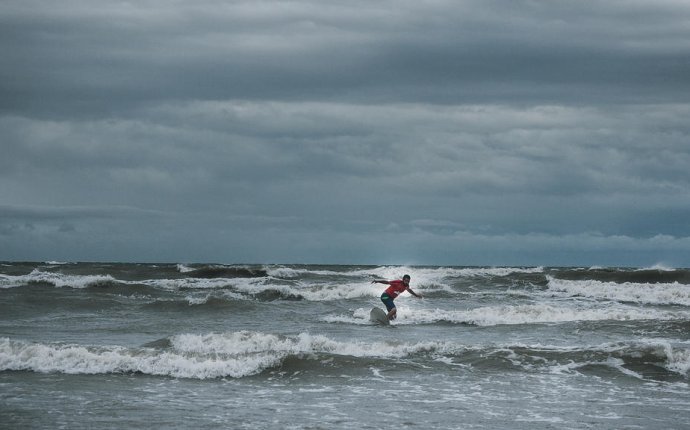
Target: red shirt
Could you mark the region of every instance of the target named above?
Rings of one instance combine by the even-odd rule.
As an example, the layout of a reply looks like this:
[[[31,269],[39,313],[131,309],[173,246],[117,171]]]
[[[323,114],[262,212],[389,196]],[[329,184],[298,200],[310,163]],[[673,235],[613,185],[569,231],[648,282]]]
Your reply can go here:
[[[398,295],[407,290],[408,286],[404,284],[402,280],[395,280],[389,282],[389,287],[384,292],[389,295],[394,300]]]

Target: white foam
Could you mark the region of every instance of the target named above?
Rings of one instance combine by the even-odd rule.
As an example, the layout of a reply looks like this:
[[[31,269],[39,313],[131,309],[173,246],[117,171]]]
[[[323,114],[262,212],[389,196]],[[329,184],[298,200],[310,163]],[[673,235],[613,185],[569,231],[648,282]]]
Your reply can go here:
[[[253,296],[257,296],[267,292],[277,292],[283,297],[301,297],[309,301],[327,301],[367,297],[376,297],[381,294],[382,289],[367,282],[316,284],[309,284],[298,282],[287,284],[279,284],[271,283],[264,279],[244,279],[240,280],[231,280],[232,289],[237,292]]]
[[[470,267],[466,268],[446,267],[431,268],[408,266],[383,266],[361,269],[343,271],[321,270],[315,270],[304,268],[296,268],[268,266],[264,267],[269,276],[280,278],[294,278],[304,275],[313,274],[317,275],[330,276],[374,277],[392,280],[401,278],[405,274],[409,274],[414,282],[420,284],[442,280],[446,278],[484,276],[506,276],[516,273],[543,273],[543,267]]]
[[[245,297],[237,293],[229,291],[223,291],[220,293],[210,293],[199,296],[191,295],[187,295],[184,299],[191,305],[203,305],[214,299],[233,300],[243,300]]]
[[[145,374],[200,379],[223,377],[242,377],[257,373],[280,362],[282,356],[272,352],[223,357],[201,354],[191,354],[178,351],[161,351],[143,348],[138,350],[119,347],[87,347],[75,345],[47,345],[13,341],[6,339],[0,339],[0,370],[29,370],[48,373],[53,372],[72,374],[92,374],[141,372]]]
[[[663,339],[641,339],[636,341],[611,343],[579,348],[569,347],[559,348],[549,347],[556,351],[573,351],[577,350],[636,356],[646,352],[665,359],[664,366],[667,370],[687,377],[690,370],[690,346],[687,341],[685,343]],[[624,367],[625,363],[621,358],[609,356],[606,360],[600,361],[572,362],[551,367],[552,373],[564,373],[575,370],[587,365],[605,365],[615,369],[626,375],[639,379],[645,379],[643,375]],[[530,348],[538,349],[544,347],[538,346],[530,346]]]
[[[295,297],[300,297],[310,301],[325,301],[366,297],[375,297],[381,294],[381,289],[366,282],[351,283],[311,284],[300,282],[295,282],[288,284],[280,284],[273,282],[267,278],[186,278],[182,279],[162,279],[138,281],[138,283],[165,290],[172,291],[191,289],[195,290],[229,288],[234,292],[248,296],[257,296],[269,292],[275,292],[284,298]]]
[[[23,278],[23,276],[16,276],[0,274],[0,288],[15,288],[26,284],[27,282]]]
[[[690,348],[686,345],[681,346],[672,344],[672,342],[668,341],[650,340],[649,343],[654,345],[658,345],[665,353],[667,360],[667,364],[666,368],[671,371],[678,373],[682,375],[688,376],[690,372]]]
[[[416,344],[404,344],[345,342],[337,342],[322,336],[315,336],[305,333],[292,337],[286,337],[270,334],[243,331],[233,333],[200,335],[188,334],[171,337],[172,348],[165,350],[146,348],[130,349],[118,346],[100,347],[73,345],[31,343],[0,338],[0,370],[29,370],[39,372],[55,372],[73,374],[91,374],[140,372],[145,374],[200,379],[224,377],[241,377],[256,374],[278,365],[289,355],[324,353],[361,357],[401,357],[421,351],[433,351],[441,345],[436,342],[424,342]]]
[[[366,271],[367,273],[385,279],[399,279],[405,274],[411,275],[411,284],[414,289],[414,285],[425,285],[443,283],[450,278],[477,277],[483,277],[506,276],[517,273],[543,273],[543,267],[520,268],[518,267],[470,267],[466,268],[446,267],[433,268],[415,267],[383,266]]]
[[[484,307],[466,310],[419,309],[403,307],[398,307],[398,313],[397,324],[425,324],[443,321],[454,323],[465,323],[483,326],[558,323],[576,321],[592,321],[615,320],[623,321],[636,320],[669,320],[690,319],[690,312],[674,311],[666,311],[651,309],[641,309],[625,307],[576,308],[572,306],[563,307],[541,304],[539,305],[525,305]],[[361,310],[356,310],[354,317],[355,321],[364,317]]]
[[[183,264],[177,264],[177,266],[176,267],[178,272],[183,273],[187,273],[192,272],[196,269],[187,266]]]
[[[358,270],[339,271],[325,270],[315,270],[304,268],[295,268],[285,267],[265,266],[264,269],[268,275],[272,277],[285,279],[296,278],[306,275],[333,276],[344,276],[359,277],[363,276],[365,272]]]
[[[30,274],[17,276],[7,275],[0,275],[0,288],[11,288],[34,283],[45,283],[50,284],[56,287],[69,287],[78,289],[96,285],[106,282],[116,281],[111,275],[68,275],[59,273],[45,272],[35,269]]]
[[[603,364],[615,369],[624,374],[631,377],[642,380],[645,378],[640,374],[624,367],[625,362],[621,359],[610,357]],[[589,364],[591,363],[586,363]]]
[[[352,315],[348,314],[342,315],[329,315],[323,318],[324,322],[337,323],[344,323],[362,325],[369,325],[373,324],[370,320],[370,314],[371,308],[359,308],[354,311]]]
[[[601,358],[579,362],[558,363],[544,360],[544,366],[552,373],[569,373],[587,365],[605,365],[642,380],[640,375],[626,368],[618,355],[631,356],[644,353],[654,354],[665,361],[668,370],[687,376],[690,363],[690,347],[657,339],[628,343],[609,343],[586,347],[553,346],[516,344],[500,345],[476,345],[470,346],[444,341],[423,341],[412,343],[381,341],[377,342],[337,341],[323,336],[304,333],[294,336],[282,336],[268,333],[241,331],[237,332],[202,334],[184,334],[170,337],[170,348],[127,348],[119,346],[92,346],[36,343],[0,338],[0,370],[23,370],[74,374],[141,373],[153,375],[200,379],[229,377],[236,378],[257,374],[280,365],[287,356],[317,356],[324,353],[344,356],[400,359],[417,354],[428,354],[435,362],[456,364],[452,357],[469,352],[483,352],[489,355],[504,352],[515,365],[534,370],[534,353],[562,353],[566,358],[576,352],[592,352]],[[527,349],[532,351],[526,361],[516,349]]]
[[[305,283],[297,281],[287,284],[279,284],[266,277],[258,278],[197,278],[167,279],[152,279],[133,281],[117,280],[109,275],[69,275],[58,273],[44,272],[36,269],[27,275],[16,276],[0,274],[0,288],[12,288],[33,283],[44,283],[59,287],[84,288],[107,282],[114,282],[131,285],[138,284],[166,291],[230,289],[236,293],[235,298],[241,298],[240,294],[247,296],[256,296],[268,292],[276,292],[285,298],[294,297],[300,297],[312,301],[324,301],[368,297],[375,297],[381,294],[382,290],[379,286],[372,285],[369,281],[346,283]]]
[[[666,264],[660,263],[658,263],[648,268],[636,269],[639,271],[645,271],[652,270],[668,272],[672,272],[676,270],[677,269],[664,265]]]
[[[277,278],[295,278],[301,276],[309,271],[296,269],[285,267],[265,267],[264,269],[269,276]]]
[[[593,280],[583,280],[577,281],[556,279],[547,276],[549,292],[562,294],[569,297],[578,296],[624,302],[632,302],[644,304],[676,304],[690,306],[690,285],[675,283],[622,283],[604,282]]]
[[[303,333],[296,337],[283,337],[270,334],[247,332],[201,335],[179,335],[171,339],[172,349],[162,351],[149,348],[129,349],[117,346],[105,347],[90,347],[77,345],[43,344],[14,341],[7,338],[0,339],[0,370],[28,370],[40,372],[55,372],[71,374],[92,374],[140,372],[146,374],[198,379],[249,376],[278,365],[287,355],[323,352],[355,356],[403,356],[428,346],[394,346],[383,344],[344,343],[333,341],[322,336],[313,336]]]
[[[185,278],[181,279],[154,279],[125,283],[137,284],[141,284],[160,289],[170,291],[175,291],[187,289],[216,289],[226,287],[235,280],[233,280],[222,278]]]
[[[20,276],[0,275],[0,288],[10,288],[37,282],[45,283],[60,287],[83,288],[105,282],[117,282],[123,284],[141,284],[168,291],[174,291],[188,289],[206,289],[231,288],[237,292],[248,295],[259,295],[265,292],[276,292],[285,297],[300,297],[312,301],[325,301],[379,296],[383,290],[382,285],[371,285],[371,279],[399,279],[404,274],[410,274],[412,278],[412,287],[418,291],[436,291],[441,290],[452,292],[452,288],[446,283],[449,278],[473,276],[500,276],[518,272],[532,273],[544,271],[540,268],[424,268],[397,266],[383,266],[375,268],[345,271],[317,270],[283,267],[266,267],[268,277],[246,278],[199,278],[191,277],[179,279],[153,279],[134,281],[118,280],[109,275],[70,275],[41,271],[37,269],[27,275]],[[320,282],[298,280],[304,275],[308,274],[352,278],[351,282],[334,281]],[[177,271],[181,273],[192,273],[195,269],[183,264],[177,264]],[[288,284],[277,282],[276,278],[290,280]]]

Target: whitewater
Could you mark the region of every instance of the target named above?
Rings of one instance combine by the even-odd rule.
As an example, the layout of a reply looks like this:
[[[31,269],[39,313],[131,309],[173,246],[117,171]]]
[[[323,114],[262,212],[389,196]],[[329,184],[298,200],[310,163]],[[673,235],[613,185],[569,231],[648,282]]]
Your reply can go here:
[[[690,270],[667,268],[613,268],[353,266],[0,262],[0,428],[190,428],[307,429],[326,428],[553,429],[687,428],[690,417]],[[406,293],[397,298],[398,318],[386,327],[370,322],[369,314],[385,287],[371,281],[400,278],[409,273],[412,288],[425,296],[419,300]]]

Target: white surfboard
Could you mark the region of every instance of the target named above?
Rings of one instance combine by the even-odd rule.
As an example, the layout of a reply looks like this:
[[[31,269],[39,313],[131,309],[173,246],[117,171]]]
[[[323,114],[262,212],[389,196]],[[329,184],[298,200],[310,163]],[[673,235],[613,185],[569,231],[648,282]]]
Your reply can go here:
[[[387,313],[380,308],[376,307],[373,307],[370,313],[370,321],[378,323],[384,325],[389,325],[390,321],[388,320]]]

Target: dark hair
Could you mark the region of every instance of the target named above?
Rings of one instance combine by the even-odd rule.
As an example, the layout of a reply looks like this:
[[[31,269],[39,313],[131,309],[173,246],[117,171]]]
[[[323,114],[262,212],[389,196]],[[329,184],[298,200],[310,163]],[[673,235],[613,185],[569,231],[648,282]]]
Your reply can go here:
[[[403,277],[404,280],[406,278],[411,279],[410,276],[411,275],[405,274]]]

